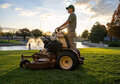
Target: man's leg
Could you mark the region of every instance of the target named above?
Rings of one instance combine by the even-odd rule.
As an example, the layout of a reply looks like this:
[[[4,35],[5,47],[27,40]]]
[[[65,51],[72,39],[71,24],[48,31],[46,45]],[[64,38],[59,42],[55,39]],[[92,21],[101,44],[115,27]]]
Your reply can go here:
[[[68,32],[68,38],[70,45],[70,47],[74,50],[76,50],[76,47],[74,42],[75,34],[74,32],[70,32],[69,34]]]

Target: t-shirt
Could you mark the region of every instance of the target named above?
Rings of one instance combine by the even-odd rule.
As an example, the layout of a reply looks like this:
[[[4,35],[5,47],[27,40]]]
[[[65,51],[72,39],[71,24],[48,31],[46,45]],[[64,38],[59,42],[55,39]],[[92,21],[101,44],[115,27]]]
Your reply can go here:
[[[75,32],[76,26],[77,21],[75,13],[74,12],[70,14],[68,20],[69,21],[68,28],[67,27],[68,32]]]

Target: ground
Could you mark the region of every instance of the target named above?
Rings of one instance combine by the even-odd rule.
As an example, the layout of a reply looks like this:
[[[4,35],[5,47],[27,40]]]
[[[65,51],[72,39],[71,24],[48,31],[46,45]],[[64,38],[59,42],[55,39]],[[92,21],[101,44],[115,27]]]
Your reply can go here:
[[[19,64],[21,60],[20,54],[30,55],[37,51],[35,50],[27,51],[0,51],[0,84],[120,84],[120,48],[81,48],[80,51],[81,51],[81,55],[85,57],[85,61],[84,65],[80,66],[76,69],[72,71],[67,71],[56,69],[38,70],[23,69],[19,67]]]

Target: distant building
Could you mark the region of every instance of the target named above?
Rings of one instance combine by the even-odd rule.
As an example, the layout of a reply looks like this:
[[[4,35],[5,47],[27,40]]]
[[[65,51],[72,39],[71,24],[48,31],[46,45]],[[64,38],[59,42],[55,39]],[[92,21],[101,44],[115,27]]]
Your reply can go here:
[[[116,41],[120,41],[120,39],[116,38],[112,36],[112,37],[109,35],[107,35],[104,39],[104,41],[111,41],[115,42]]]

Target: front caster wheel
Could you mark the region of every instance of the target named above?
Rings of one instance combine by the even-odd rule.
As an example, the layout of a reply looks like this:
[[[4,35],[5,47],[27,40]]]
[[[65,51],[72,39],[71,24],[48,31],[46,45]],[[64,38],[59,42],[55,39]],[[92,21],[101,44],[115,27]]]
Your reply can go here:
[[[80,60],[79,63],[81,65],[85,62],[82,60]]]
[[[23,68],[27,68],[27,66],[25,66],[31,62],[27,60],[22,60],[20,63],[20,67]]]

